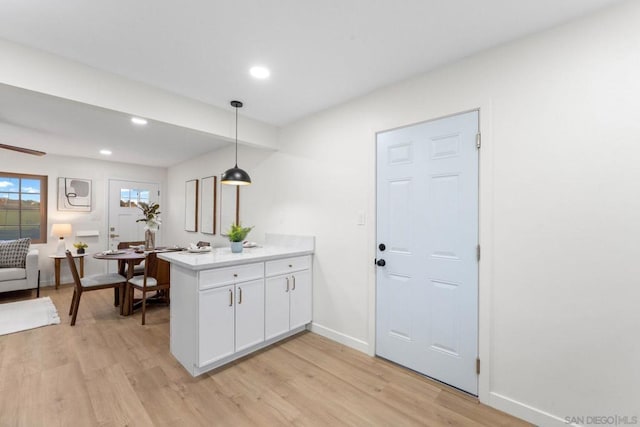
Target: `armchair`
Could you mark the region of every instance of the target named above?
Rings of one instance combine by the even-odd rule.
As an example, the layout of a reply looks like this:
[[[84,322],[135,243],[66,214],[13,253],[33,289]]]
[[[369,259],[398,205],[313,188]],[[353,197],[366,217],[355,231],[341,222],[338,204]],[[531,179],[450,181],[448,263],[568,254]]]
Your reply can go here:
[[[25,268],[5,267],[0,268],[0,292],[5,292],[19,290],[36,289],[36,296],[39,297],[40,284],[39,269],[39,251],[36,249],[30,249],[26,255]]]

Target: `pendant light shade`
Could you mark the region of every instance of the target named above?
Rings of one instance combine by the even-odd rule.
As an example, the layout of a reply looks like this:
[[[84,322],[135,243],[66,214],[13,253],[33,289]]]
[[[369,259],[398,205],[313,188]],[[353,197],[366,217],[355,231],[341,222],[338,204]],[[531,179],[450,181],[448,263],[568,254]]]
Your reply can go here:
[[[221,179],[221,184],[234,185],[247,185],[251,184],[251,180],[249,174],[242,169],[238,168],[237,164],[238,130],[238,108],[242,108],[243,103],[239,101],[231,101],[231,106],[235,107],[236,114],[236,118],[235,122],[236,126],[235,133],[235,166],[227,170],[222,174]]]

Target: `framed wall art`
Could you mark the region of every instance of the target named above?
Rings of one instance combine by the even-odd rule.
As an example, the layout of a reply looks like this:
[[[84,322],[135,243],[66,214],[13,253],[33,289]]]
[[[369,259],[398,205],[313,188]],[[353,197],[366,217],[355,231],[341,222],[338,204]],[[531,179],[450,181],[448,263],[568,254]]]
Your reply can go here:
[[[223,235],[230,227],[233,223],[238,224],[240,221],[239,215],[240,197],[240,187],[233,185],[226,185],[220,184],[220,234]]]
[[[198,221],[198,179],[186,181],[185,186],[185,230],[188,231],[194,232],[198,231],[197,225]]]
[[[58,177],[58,202],[57,207],[59,211],[91,212],[92,206],[92,183],[91,179]]]
[[[217,186],[217,176],[209,176],[201,179],[201,226],[200,231],[205,234],[216,234],[216,221],[217,217],[216,212]]]

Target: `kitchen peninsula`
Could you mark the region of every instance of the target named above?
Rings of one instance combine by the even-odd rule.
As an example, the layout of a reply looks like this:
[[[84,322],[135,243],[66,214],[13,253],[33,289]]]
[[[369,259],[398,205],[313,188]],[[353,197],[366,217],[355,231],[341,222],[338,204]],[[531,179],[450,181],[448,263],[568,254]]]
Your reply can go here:
[[[194,376],[199,375],[304,330],[312,319],[312,258],[315,242],[314,237],[267,234],[265,246],[247,249],[238,254],[232,253],[229,248],[214,248],[211,252],[201,253],[178,252],[160,253],[159,257],[169,262],[171,267],[170,349],[175,358]]]

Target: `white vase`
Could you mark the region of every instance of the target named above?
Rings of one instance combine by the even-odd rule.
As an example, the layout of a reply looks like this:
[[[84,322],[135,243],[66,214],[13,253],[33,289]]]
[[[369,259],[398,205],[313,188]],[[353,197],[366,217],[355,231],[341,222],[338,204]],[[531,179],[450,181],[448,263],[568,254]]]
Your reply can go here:
[[[242,253],[243,251],[243,242],[231,242],[231,252],[234,253]]]

